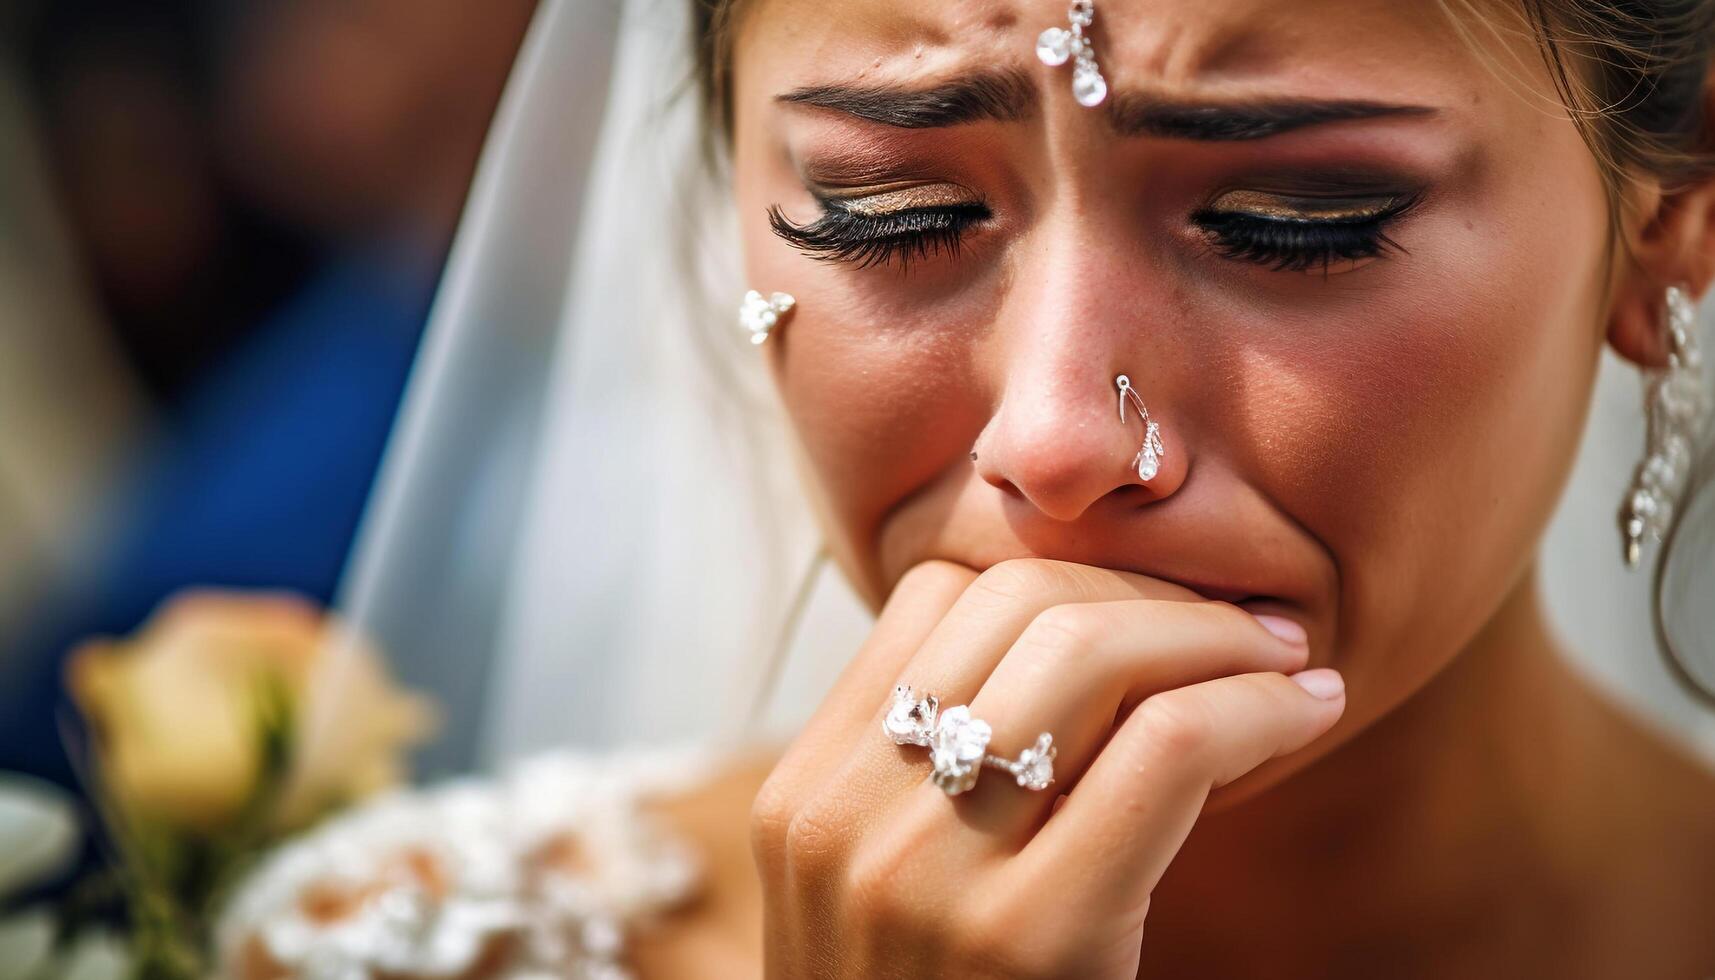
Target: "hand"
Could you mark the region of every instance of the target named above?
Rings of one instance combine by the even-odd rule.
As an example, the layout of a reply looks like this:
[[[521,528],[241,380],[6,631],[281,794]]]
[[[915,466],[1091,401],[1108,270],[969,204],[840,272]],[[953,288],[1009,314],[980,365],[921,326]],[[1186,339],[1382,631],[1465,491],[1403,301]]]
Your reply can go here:
[[[1344,688],[1333,670],[1301,671],[1309,655],[1301,629],[1145,576],[1061,562],[1015,559],[978,574],[945,561],[920,564],[897,584],[871,636],[765,783],[751,812],[753,846],[765,889],[765,954],[770,978],[1135,977],[1151,892],[1197,820],[1208,794],[1266,761],[1301,748],[1331,727],[1344,709]],[[970,792],[950,798],[930,782],[927,750],[892,744],[879,729],[897,683],[938,695],[942,709],[964,703],[994,727],[990,753],[1011,758],[1048,730],[1059,748],[1054,786],[1041,793],[1020,788],[1005,772],[986,768]]]

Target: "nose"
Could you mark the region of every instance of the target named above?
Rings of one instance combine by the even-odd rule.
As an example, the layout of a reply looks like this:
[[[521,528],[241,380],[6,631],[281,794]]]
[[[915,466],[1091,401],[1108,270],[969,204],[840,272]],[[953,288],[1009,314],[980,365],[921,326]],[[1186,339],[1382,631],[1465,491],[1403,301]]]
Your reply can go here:
[[[1141,506],[1168,498],[1182,486],[1189,472],[1187,444],[1175,420],[1168,360],[1152,356],[1152,341],[1161,339],[1148,320],[1147,286],[1139,283],[1137,269],[1103,269],[1085,246],[1060,257],[1038,253],[1035,276],[1023,276],[998,311],[994,338],[1001,355],[993,360],[999,403],[974,445],[978,476],[1054,521],[1073,522],[1106,498]],[[1153,420],[1157,427],[1156,466],[1140,475],[1138,464]],[[1126,376],[1138,400],[1127,400],[1121,417],[1120,375]]]

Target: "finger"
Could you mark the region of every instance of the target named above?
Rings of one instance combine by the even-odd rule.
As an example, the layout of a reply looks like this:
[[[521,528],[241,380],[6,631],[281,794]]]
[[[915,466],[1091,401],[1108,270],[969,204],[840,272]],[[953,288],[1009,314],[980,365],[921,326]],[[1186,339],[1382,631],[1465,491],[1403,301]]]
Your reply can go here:
[[[931,578],[941,599],[960,571],[971,578],[916,649],[890,638],[868,644],[818,711],[817,729],[800,737],[764,790],[764,803],[776,787],[791,792],[800,825],[819,824],[828,836],[856,835],[891,811],[884,804],[902,799],[929,775],[927,752],[917,745],[895,745],[881,731],[880,722],[891,704],[893,688],[902,683],[939,696],[943,707],[969,700],[1035,614],[1060,603],[1146,597],[1202,599],[1188,589],[1143,576],[1065,562],[1026,559],[1002,562],[977,575],[959,566],[931,563],[913,570]],[[945,815],[945,801],[917,800],[918,818],[938,823]],[[894,594],[906,591],[903,581]],[[886,664],[892,672],[877,673]]]
[[[1202,596],[1180,586],[1133,573],[1046,559],[1018,559],[998,563],[978,575],[895,678],[870,695],[872,699],[889,699],[894,685],[909,685],[922,695],[934,693],[943,709],[970,701],[1029,624],[1044,611],[1061,605],[1146,598],[1203,602]],[[842,778],[860,780],[871,787],[873,800],[904,795],[928,775],[927,755],[920,746],[896,746],[881,736],[860,742]],[[933,808],[933,801],[918,800],[916,805]],[[885,709],[883,704],[875,715],[877,723]]]
[[[975,570],[949,562],[932,561],[911,568],[895,586],[862,648],[848,663],[809,722],[790,745],[755,796],[751,813],[752,852],[763,878],[778,883],[797,851],[815,850],[831,861],[842,840],[851,839],[843,822],[862,812],[842,798],[849,785],[830,790],[854,753],[853,745],[870,736],[883,739],[877,722],[890,701],[892,679],[976,576]]]
[[[1196,593],[1172,583],[1137,574],[1072,563],[1040,559],[1025,559],[1001,562],[980,574],[931,633],[898,682],[936,694],[944,706],[969,702],[1029,625],[1045,611],[1059,605],[1142,599],[1206,601]]]
[[[1295,624],[1270,618],[1266,622],[1225,601],[1132,600],[1055,606],[1043,612],[1025,629],[971,703],[971,713],[993,727],[989,753],[1013,760],[1043,732],[1051,733],[1056,747],[1054,791],[1027,791],[1005,772],[985,770],[966,806],[976,810],[969,819],[1003,846],[1022,846],[1047,816],[1054,799],[1072,787],[1127,710],[1157,693],[1229,675],[1263,671],[1286,672],[1301,670],[1308,657],[1305,632]]]
[[[975,570],[948,561],[932,561],[913,566],[896,584],[865,643],[844,668],[815,712],[785,753],[770,780],[776,789],[785,789],[784,782],[799,787],[827,776],[846,762],[857,730],[878,720],[889,704],[895,676],[978,575]]]
[[[1084,884],[1076,898],[1093,909],[1141,908],[1194,825],[1211,789],[1227,784],[1270,759],[1299,750],[1333,726],[1345,708],[1345,690],[1337,672],[1323,667],[1289,677],[1279,673],[1250,673],[1220,678],[1166,691],[1148,698],[1127,718],[1092,763],[1065,802],[1012,864],[1025,883],[1062,881],[1075,873]]]

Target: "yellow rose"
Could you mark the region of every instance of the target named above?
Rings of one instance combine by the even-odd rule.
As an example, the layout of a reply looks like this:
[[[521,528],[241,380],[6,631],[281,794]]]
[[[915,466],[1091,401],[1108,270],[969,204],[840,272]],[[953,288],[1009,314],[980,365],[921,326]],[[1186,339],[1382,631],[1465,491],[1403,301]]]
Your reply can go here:
[[[74,652],[68,664],[68,688],[95,734],[102,781],[127,813],[197,829],[214,829],[231,819],[254,795],[265,767],[265,734],[286,708],[288,777],[272,821],[276,827],[293,827],[318,814],[324,807],[357,798],[398,781],[404,775],[403,750],[425,736],[433,725],[428,703],[395,687],[379,657],[304,601],[286,596],[198,591],[169,599],[131,639],[91,641]]]

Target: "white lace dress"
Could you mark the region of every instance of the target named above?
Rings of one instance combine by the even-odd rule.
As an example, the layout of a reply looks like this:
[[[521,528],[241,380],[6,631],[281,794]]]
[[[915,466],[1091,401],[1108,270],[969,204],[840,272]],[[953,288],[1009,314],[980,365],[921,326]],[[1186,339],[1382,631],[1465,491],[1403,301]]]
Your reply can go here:
[[[616,979],[629,977],[624,955],[627,932],[695,895],[702,875],[698,856],[641,806],[648,798],[685,792],[706,778],[714,757],[699,749],[593,754],[557,753],[527,760],[494,779],[471,779],[386,795],[339,816],[269,855],[233,895],[217,929],[222,977],[321,980],[395,980],[401,978]]]

